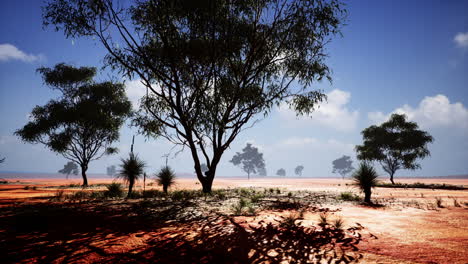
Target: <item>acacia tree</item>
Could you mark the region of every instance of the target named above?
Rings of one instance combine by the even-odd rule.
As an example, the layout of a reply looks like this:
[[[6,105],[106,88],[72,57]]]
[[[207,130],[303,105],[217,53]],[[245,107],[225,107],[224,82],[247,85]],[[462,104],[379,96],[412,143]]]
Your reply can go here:
[[[350,156],[343,155],[342,157],[337,159],[332,162],[333,166],[333,173],[337,173],[341,175],[343,179],[344,179],[346,175],[354,170],[354,168],[352,165],[352,161],[350,157]]]
[[[362,131],[364,141],[362,145],[355,146],[358,154],[357,159],[369,161],[378,161],[386,172],[390,175],[390,181],[394,184],[393,176],[398,169],[407,169],[414,170],[422,167],[415,161],[430,155],[427,144],[433,142],[433,137],[426,132],[418,129],[418,125],[414,122],[406,121],[406,116],[403,114],[392,114],[389,120],[383,123],[379,126],[374,125],[367,128]]]
[[[295,170],[295,174],[299,176],[302,176],[302,172],[304,168],[304,166],[302,165],[300,165],[296,167]]]
[[[265,169],[265,162],[263,158],[263,153],[258,152],[258,148],[254,147],[248,142],[246,146],[242,151],[242,153],[237,152],[230,161],[232,163],[236,166],[242,165],[243,171],[247,173],[249,180],[251,173],[255,174],[261,170],[261,169]]]
[[[58,172],[62,174],[66,174],[66,178],[68,179],[69,174],[78,175],[79,172],[78,167],[75,162],[70,161],[65,164],[63,169],[59,170]]]
[[[119,6],[112,0],[50,0],[44,7],[43,19],[45,26],[50,25],[70,38],[91,37],[102,43],[108,52],[105,58],[106,64],[129,78],[140,79],[147,89],[147,95],[141,101],[142,110],[134,123],[148,136],[163,136],[172,142],[189,148],[193,159],[195,172],[205,192],[210,192],[216,169],[224,152],[243,129],[254,124],[258,116],[266,116],[274,106],[286,103],[299,114],[310,114],[316,105],[325,99],[323,92],[313,89],[312,84],[324,78],[331,80],[329,67],[324,62],[326,55],[324,47],[339,32],[345,17],[345,12],[338,0],[267,0],[263,1],[183,0],[164,0],[138,1]],[[204,174],[201,168],[203,161],[209,170]]]
[[[92,80],[96,73],[96,69],[91,67],[83,67],[77,68],[64,64],[58,64],[53,68],[39,68],[38,72],[42,74],[45,83],[62,94],[59,98],[49,101],[45,106],[37,106],[32,110],[31,119],[25,126],[14,133],[24,141],[30,143],[41,143],[51,150],[60,154],[65,158],[80,165],[84,186],[88,185],[86,173],[89,163],[100,158],[104,155],[116,153],[116,149],[110,145],[119,139],[119,129],[126,119],[130,115],[131,105],[125,94],[124,86],[120,83],[106,82],[97,83]]]
[[[277,170],[276,175],[280,176],[284,176],[282,177],[286,176],[286,172],[285,169],[281,168]]]

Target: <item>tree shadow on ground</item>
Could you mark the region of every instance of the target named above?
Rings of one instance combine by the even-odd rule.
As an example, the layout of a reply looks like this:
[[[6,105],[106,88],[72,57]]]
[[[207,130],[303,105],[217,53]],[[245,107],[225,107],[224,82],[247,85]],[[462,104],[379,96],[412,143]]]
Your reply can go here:
[[[0,247],[3,251],[2,263],[17,263],[34,261],[40,263],[127,263],[131,262],[148,263],[279,263],[285,260],[289,263],[354,263],[361,257],[356,246],[361,240],[360,227],[355,227],[344,230],[328,227],[320,228],[295,225],[285,228],[277,224],[260,222],[254,225],[241,225],[229,216],[211,214],[180,217],[182,211],[194,205],[189,203],[165,204],[137,203],[129,207],[125,201],[120,204],[67,204],[49,203],[0,208],[0,225],[3,229],[0,233]],[[151,211],[161,206],[163,210]],[[134,239],[129,244],[128,239]]]

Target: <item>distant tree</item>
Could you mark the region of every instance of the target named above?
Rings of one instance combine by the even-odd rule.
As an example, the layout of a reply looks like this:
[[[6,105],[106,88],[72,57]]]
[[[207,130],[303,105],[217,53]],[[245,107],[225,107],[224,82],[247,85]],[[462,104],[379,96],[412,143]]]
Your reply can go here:
[[[371,196],[372,188],[374,188],[377,184],[378,183],[377,178],[378,176],[374,168],[367,162],[361,162],[357,170],[353,173],[352,178],[354,182],[361,190],[365,195],[364,202],[371,204]]]
[[[174,172],[170,167],[166,165],[157,173],[157,181],[158,185],[163,186],[163,190],[166,194],[167,192],[169,187],[173,185],[175,182],[175,177],[176,177]]]
[[[86,0],[49,0],[44,7],[43,22],[64,33],[69,38],[86,37],[93,38],[102,43],[108,53],[103,62],[128,77],[141,79],[148,91],[143,100],[135,122],[146,135],[162,136],[177,144],[186,146],[191,152],[195,170],[204,192],[210,192],[217,168],[222,156],[242,130],[255,123],[256,116],[269,114],[272,108],[281,103],[287,103],[299,114],[310,114],[325,97],[322,92],[313,89],[313,84],[323,79],[331,80],[329,67],[325,63],[326,54],[325,47],[340,30],[347,14],[338,0],[222,1],[195,1],[191,0],[169,1],[162,0],[144,1],[122,4],[109,0],[92,1]],[[208,171],[203,174],[200,164],[207,163]]]
[[[66,174],[66,178],[68,179],[69,174],[78,175],[79,172],[78,167],[76,164],[76,163],[70,161],[65,164],[63,169],[59,170],[58,172],[62,174]]]
[[[265,167],[261,167],[263,168],[259,168],[258,171],[259,176],[267,176],[267,172]]]
[[[94,83],[93,78],[96,73],[96,69],[91,67],[83,67],[77,68],[64,64],[58,64],[53,68],[39,68],[38,72],[42,74],[45,83],[62,94],[58,99],[50,100],[45,106],[37,106],[32,110],[31,119],[25,126],[14,133],[24,141],[31,143],[42,143],[51,150],[60,154],[67,159],[80,165],[84,186],[88,185],[86,173],[90,162],[98,159],[104,155],[116,153],[116,149],[111,147],[112,143],[119,139],[119,129],[129,115],[131,108],[131,102],[127,99],[123,84],[108,82]]]
[[[350,157],[350,156],[343,155],[342,157],[337,159],[332,162],[333,166],[333,173],[337,173],[341,175],[343,179],[344,179],[346,175],[354,170],[354,168],[352,165],[352,161]]]
[[[110,165],[112,166],[107,167],[106,171],[107,175],[112,176],[114,176],[116,173],[116,166],[114,165]]]
[[[418,125],[414,122],[410,122],[406,121],[406,116],[402,114],[392,114],[389,120],[383,123],[379,126],[374,125],[363,130],[362,133],[364,141],[363,145],[356,146],[357,156],[359,160],[379,161],[383,168],[390,176],[390,181],[394,184],[393,176],[398,169],[407,169],[414,170],[422,167],[415,161],[430,155],[427,144],[433,142],[433,137],[426,132],[418,129]]]
[[[142,161],[137,155],[132,152],[130,152],[129,157],[125,159],[121,159],[121,166],[120,164],[121,169],[118,175],[118,177],[123,179],[129,186],[127,197],[131,197],[133,187],[136,181],[142,176],[143,176],[145,166],[145,162]]]
[[[300,165],[296,167],[295,170],[295,174],[298,176],[302,176],[302,172],[304,168],[304,166],[302,165]]]
[[[284,176],[282,177],[286,176],[286,172],[285,169],[282,168],[280,169],[276,172],[276,175],[280,176]]]
[[[242,153],[237,152],[230,161],[232,163],[236,166],[242,166],[243,171],[247,173],[249,180],[250,178],[250,174],[256,174],[259,169],[265,168],[265,163],[263,158],[263,154],[259,152],[257,148],[253,146],[248,142],[246,146],[242,151]]]
[[[6,158],[2,158],[1,160],[0,158],[0,164],[4,162]]]

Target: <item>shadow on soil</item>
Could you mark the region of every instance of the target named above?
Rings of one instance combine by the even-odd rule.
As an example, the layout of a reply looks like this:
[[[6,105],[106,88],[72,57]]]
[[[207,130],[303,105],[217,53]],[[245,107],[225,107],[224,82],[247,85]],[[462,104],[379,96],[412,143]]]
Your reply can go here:
[[[2,263],[36,262],[41,263],[126,263],[130,262],[147,263],[277,263],[286,260],[290,263],[354,263],[362,256],[358,253],[357,244],[361,241],[360,228],[355,227],[344,230],[327,227],[306,227],[296,224],[291,225],[286,228],[276,224],[259,222],[254,225],[243,224],[232,217],[211,213],[200,215],[180,214],[195,205],[189,202],[167,204],[144,202],[131,204],[124,202],[114,203],[63,204],[57,203],[26,204],[0,208],[0,247],[3,251],[2,256]]]

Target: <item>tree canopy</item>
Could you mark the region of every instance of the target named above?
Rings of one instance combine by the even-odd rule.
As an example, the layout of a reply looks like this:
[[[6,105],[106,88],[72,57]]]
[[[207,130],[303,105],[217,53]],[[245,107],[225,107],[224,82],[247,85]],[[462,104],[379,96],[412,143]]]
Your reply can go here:
[[[39,68],[38,71],[42,76],[45,83],[52,88],[61,92],[61,97],[49,101],[45,106],[35,106],[30,115],[31,119],[25,126],[14,133],[24,141],[31,143],[41,143],[51,150],[60,154],[67,159],[80,165],[83,179],[83,186],[87,185],[86,173],[89,162],[98,159],[104,155],[115,153],[117,149],[110,147],[119,137],[119,130],[126,118],[130,116],[131,102],[127,99],[123,84],[110,82],[97,82],[93,81],[97,69],[91,67],[76,67],[64,64],[58,64],[53,68]]]
[[[78,167],[75,162],[70,161],[65,164],[63,169],[59,170],[58,172],[62,174],[66,174],[67,179],[70,174],[77,175],[78,175],[79,171]]]
[[[243,129],[254,124],[261,116],[267,116],[275,105],[286,103],[299,114],[310,114],[319,102],[325,100],[325,94],[312,87],[315,82],[324,79],[331,80],[329,67],[325,63],[326,54],[325,46],[335,35],[340,33],[346,14],[342,4],[335,0],[267,0],[263,1],[185,0],[163,0],[141,1],[120,5],[111,0],[49,0],[44,8],[43,23],[63,32],[68,38],[93,37],[109,51],[104,60],[106,64],[128,78],[139,79],[147,88],[148,93],[141,101],[142,110],[133,123],[141,128],[141,132],[149,136],[163,136],[172,142],[189,148],[194,162],[194,168],[205,192],[210,192],[217,166],[224,152]],[[205,162],[209,170],[204,175],[200,165]]]
[[[302,165],[298,165],[295,169],[295,174],[299,176],[302,176],[302,172],[304,168],[304,166]]]
[[[236,166],[241,166],[244,172],[246,172],[248,176],[248,179],[250,179],[250,174],[255,174],[261,170],[265,168],[265,162],[263,158],[263,154],[259,152],[257,148],[253,146],[248,142],[241,153],[237,152],[230,161],[232,163]]]
[[[332,162],[333,166],[333,173],[337,173],[341,175],[343,179],[346,175],[354,170],[354,168],[352,165],[352,161],[350,157],[350,156],[343,155],[342,157],[337,159]]]
[[[276,175],[281,176],[286,176],[286,172],[285,169],[281,168],[277,170]]]
[[[394,184],[393,176],[398,169],[407,169],[414,170],[420,168],[420,164],[415,161],[431,155],[427,145],[433,141],[433,137],[427,132],[418,129],[418,123],[407,121],[405,114],[392,114],[389,120],[381,124],[380,126],[374,125],[367,128],[362,131],[364,141],[362,145],[356,146],[357,156],[360,160],[376,161],[380,162],[383,168],[390,176],[390,180]]]

